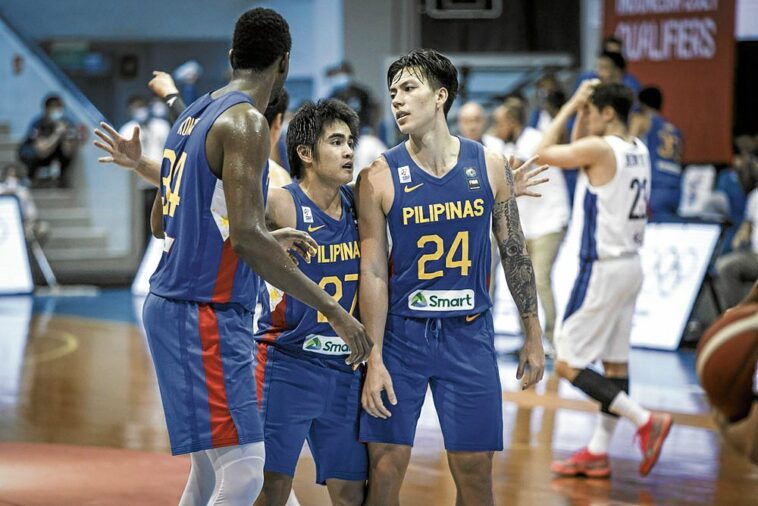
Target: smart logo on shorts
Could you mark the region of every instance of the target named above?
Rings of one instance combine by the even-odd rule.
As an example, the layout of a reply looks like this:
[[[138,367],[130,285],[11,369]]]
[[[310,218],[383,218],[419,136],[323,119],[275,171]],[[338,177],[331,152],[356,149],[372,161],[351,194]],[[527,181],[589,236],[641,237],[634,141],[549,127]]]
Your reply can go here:
[[[334,336],[327,336],[313,335],[314,334],[307,336],[302,348],[307,351],[327,355],[346,355],[350,353],[349,347],[340,337]]]
[[[475,306],[475,296],[474,291],[470,289],[464,290],[418,290],[412,293],[408,299],[408,308],[419,311],[446,311],[473,310]]]

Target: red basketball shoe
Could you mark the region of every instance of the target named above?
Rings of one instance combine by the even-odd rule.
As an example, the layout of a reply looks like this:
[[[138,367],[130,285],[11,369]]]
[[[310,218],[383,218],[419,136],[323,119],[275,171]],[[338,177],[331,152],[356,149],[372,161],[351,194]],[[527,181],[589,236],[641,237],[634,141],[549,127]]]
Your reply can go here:
[[[553,461],[550,467],[551,471],[559,475],[569,477],[583,475],[592,478],[609,478],[611,473],[609,457],[607,453],[597,455],[590,453],[586,447],[576,452],[567,459],[560,461],[559,460]]]
[[[639,470],[640,475],[644,476],[648,475],[658,460],[664,442],[670,431],[672,424],[672,419],[670,415],[666,414],[651,414],[650,418],[647,423],[638,429],[636,436],[639,440],[639,444],[643,455],[643,459],[640,465]]]

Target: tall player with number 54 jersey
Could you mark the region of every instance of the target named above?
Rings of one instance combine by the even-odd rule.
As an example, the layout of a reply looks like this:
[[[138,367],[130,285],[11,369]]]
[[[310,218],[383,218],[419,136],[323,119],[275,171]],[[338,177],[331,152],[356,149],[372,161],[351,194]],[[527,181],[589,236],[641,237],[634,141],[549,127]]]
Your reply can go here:
[[[629,373],[628,366],[632,320],[636,301],[642,285],[643,272],[638,252],[643,243],[651,176],[650,154],[641,140],[628,134],[628,116],[633,100],[632,91],[620,84],[601,84],[597,81],[585,81],[554,119],[537,150],[542,162],[562,168],[580,167],[572,221],[573,229],[581,232],[578,274],[561,322],[556,326],[555,339],[557,358],[555,371],[601,404],[601,410],[595,432],[588,445],[565,460],[553,462],[551,469],[561,476],[583,475],[598,478],[608,478],[611,472],[608,451],[609,442],[620,416],[636,424],[643,458],[638,472],[646,476],[655,464],[671,426],[671,416],[650,413],[629,397]],[[575,112],[577,116],[570,145],[557,145],[568,120]],[[602,361],[604,375],[588,367],[598,360]]]
[[[252,310],[260,284],[257,275],[321,311],[350,348],[349,362],[362,362],[370,347],[362,325],[297,268],[266,228],[264,208],[270,135],[264,112],[271,96],[278,94],[288,73],[291,39],[287,22],[271,9],[257,8],[243,13],[236,22],[230,59],[233,79],[224,87],[200,98],[187,108],[171,129],[161,164],[141,157],[137,130],[128,142],[109,128],[110,137],[98,131],[99,147],[112,155],[101,160],[130,167],[160,187],[151,222],[155,236],[165,237],[164,251],[143,308],[144,323],[160,389],[173,454],[192,453],[191,473],[180,504],[253,504],[263,484],[264,434],[257,408],[253,361]]]
[[[362,397],[361,440],[368,443],[370,460],[367,504],[398,504],[401,483],[408,465],[417,422],[427,389],[431,387],[460,504],[493,504],[491,469],[493,451],[502,450],[502,394],[494,345],[494,333],[488,289],[490,273],[490,227],[498,242],[507,281],[527,331],[517,374],[525,388],[541,379],[544,365],[534,275],[519,220],[513,176],[505,160],[477,143],[450,135],[445,119],[458,91],[457,71],[448,58],[432,50],[415,50],[391,64],[386,77],[397,126],[409,139],[392,149],[360,174],[357,193],[361,254],[361,281],[359,292],[361,318],[375,344],[368,363]]]

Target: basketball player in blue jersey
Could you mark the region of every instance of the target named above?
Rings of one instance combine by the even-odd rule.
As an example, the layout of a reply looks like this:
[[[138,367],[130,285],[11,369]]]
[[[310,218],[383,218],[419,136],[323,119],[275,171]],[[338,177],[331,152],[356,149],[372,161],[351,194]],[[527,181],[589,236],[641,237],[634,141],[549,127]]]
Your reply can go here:
[[[536,151],[543,163],[562,168],[580,167],[571,226],[582,226],[579,272],[562,321],[556,326],[555,339],[557,358],[554,370],[599,403],[601,408],[595,432],[588,445],[564,461],[555,461],[550,468],[556,473],[565,476],[583,475],[600,478],[607,478],[611,472],[608,454],[609,442],[620,416],[635,423],[643,458],[638,472],[646,476],[655,464],[671,426],[671,416],[650,413],[629,397],[629,342],[635,303],[642,285],[643,272],[638,252],[643,242],[651,174],[649,151],[642,142],[629,134],[627,124],[633,98],[631,91],[623,85],[585,81],[571,99],[565,104],[549,127]],[[558,145],[569,118],[576,113],[577,117],[570,144]],[[600,374],[588,366],[602,360],[604,375]]]
[[[513,176],[503,157],[470,140],[451,136],[445,119],[458,90],[457,71],[447,58],[432,50],[416,50],[392,63],[386,76],[396,123],[408,140],[388,151],[359,175],[357,195],[362,257],[359,294],[361,318],[375,345],[369,358],[363,392],[360,437],[369,447],[368,505],[398,504],[400,487],[408,465],[418,419],[428,386],[432,391],[457,492],[457,504],[492,505],[492,452],[502,450],[502,394],[494,345],[494,333],[488,287],[490,280],[490,226],[498,243],[506,279],[520,313],[526,334],[517,373],[524,389],[542,379],[544,363],[534,275],[519,222]]]
[[[661,115],[663,96],[659,88],[652,86],[640,90],[638,97],[641,109],[630,124],[630,133],[643,141],[648,148],[650,155],[652,173],[649,208],[651,222],[679,221],[678,210],[681,198],[682,155],[683,141],[681,132],[676,126]]]
[[[143,308],[146,331],[158,379],[173,454],[192,453],[192,470],[180,504],[251,504],[262,487],[264,454],[263,429],[258,414],[253,366],[252,311],[258,285],[257,273],[269,282],[319,310],[352,351],[346,361],[357,364],[366,357],[371,346],[364,329],[341,305],[302,273],[266,229],[264,211],[267,178],[266,163],[269,152],[269,131],[263,114],[270,97],[281,89],[288,70],[291,41],[287,22],[273,10],[258,8],[245,12],[236,22],[230,59],[234,74],[228,86],[195,100],[179,118],[170,131],[160,166],[142,157],[132,167],[161,186],[161,202],[155,201],[163,220],[156,233],[165,235],[164,253],[151,281],[151,289]],[[111,154],[102,161],[132,163],[140,143],[100,134],[99,146]]]
[[[266,454],[264,487],[256,505],[284,505],[289,495],[297,462],[306,438],[315,461],[317,482],[326,485],[334,505],[362,505],[367,471],[366,447],[358,441],[358,417],[360,409],[361,373],[343,362],[350,350],[329,326],[324,315],[267,283],[267,294],[260,298],[262,309],[256,334],[258,345],[256,375],[265,436]],[[267,205],[269,228],[291,227],[311,235],[318,244],[318,253],[298,263],[303,273],[331,294],[347,312],[356,313],[360,254],[352,188],[353,150],[359,123],[357,113],[336,99],[304,104],[290,122],[287,137],[288,156],[296,182],[281,188],[271,188]]]

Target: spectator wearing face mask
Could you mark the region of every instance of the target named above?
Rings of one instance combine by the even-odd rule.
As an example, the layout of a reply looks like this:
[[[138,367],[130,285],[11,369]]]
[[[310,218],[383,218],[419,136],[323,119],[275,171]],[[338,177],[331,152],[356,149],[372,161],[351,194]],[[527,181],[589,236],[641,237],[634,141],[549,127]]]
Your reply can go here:
[[[27,167],[30,179],[36,182],[40,179],[41,169],[48,168],[48,178],[58,176],[58,185],[62,187],[69,186],[67,178],[67,170],[74,158],[80,144],[78,132],[72,122],[65,117],[65,107],[62,99],[57,95],[48,95],[43,102],[43,114],[33,120],[19,149],[19,158]]]
[[[159,100],[157,105],[162,106],[161,110],[154,102],[150,108],[148,102],[143,96],[132,96],[127,102],[130,120],[122,126],[119,132],[122,137],[131,138],[135,128],[139,128],[139,135],[143,153],[149,158],[159,160],[163,158],[163,149],[171,127],[165,118],[156,117],[151,113],[151,109],[159,115],[165,115],[166,106]],[[145,245],[151,236],[150,225],[150,214],[157,189],[138,177],[136,184],[142,195],[143,215],[143,238]]]

